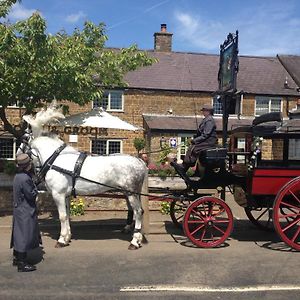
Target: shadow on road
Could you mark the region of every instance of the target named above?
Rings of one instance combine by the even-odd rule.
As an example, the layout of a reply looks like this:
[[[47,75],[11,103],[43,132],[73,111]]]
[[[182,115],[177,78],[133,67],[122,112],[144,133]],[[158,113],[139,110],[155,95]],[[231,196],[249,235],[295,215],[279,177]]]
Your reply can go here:
[[[280,238],[275,231],[265,231],[261,230],[256,227],[248,220],[234,220],[234,227],[228,241],[232,240],[236,240],[240,242],[252,242],[259,247],[274,251],[298,252],[296,250],[292,249],[283,242],[282,242]],[[166,232],[171,235],[175,242],[179,243],[184,246],[187,247],[197,248],[184,234],[183,230],[174,226],[174,224],[170,221],[166,221],[165,226]],[[216,248],[222,248],[228,247],[231,245],[226,242],[218,247]]]
[[[128,241],[130,241],[132,237],[131,233],[127,234],[122,232],[122,230],[125,225],[124,219],[106,219],[108,220],[92,221],[83,220],[85,221],[71,221],[72,240],[95,240],[118,239]],[[59,238],[60,230],[60,223],[58,222],[50,226],[42,226],[49,223],[49,220],[41,220],[40,222],[42,234],[56,240]],[[124,225],[121,224],[124,223]]]

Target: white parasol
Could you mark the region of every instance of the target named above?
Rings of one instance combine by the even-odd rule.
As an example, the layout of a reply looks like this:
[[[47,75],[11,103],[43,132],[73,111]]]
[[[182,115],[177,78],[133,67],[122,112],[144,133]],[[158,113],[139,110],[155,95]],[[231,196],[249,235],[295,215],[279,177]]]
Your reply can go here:
[[[101,109],[93,109],[93,110],[69,116],[59,122],[59,125],[66,126],[71,126],[90,127],[99,128],[116,129],[136,131],[137,130],[143,130],[143,128],[135,126],[125,121],[121,120],[121,119],[106,112]]]

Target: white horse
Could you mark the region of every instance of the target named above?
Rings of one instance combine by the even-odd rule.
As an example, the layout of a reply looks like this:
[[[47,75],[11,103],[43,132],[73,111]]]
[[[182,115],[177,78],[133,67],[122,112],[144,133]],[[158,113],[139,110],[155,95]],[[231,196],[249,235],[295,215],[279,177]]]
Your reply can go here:
[[[123,192],[127,199],[127,203],[132,209],[134,213],[135,225],[133,236],[130,244],[129,249],[138,249],[141,245],[143,237],[141,231],[143,210],[142,210],[140,194],[142,190],[143,183],[146,178],[147,170],[145,163],[140,159],[132,156],[119,154],[120,155],[102,156],[87,156],[83,163],[80,175],[75,182],[76,195],[94,195],[114,189]],[[60,236],[57,242],[57,246],[64,246],[68,245],[71,239],[71,231],[66,202],[66,198],[70,196],[72,191],[73,185],[71,173],[74,171],[74,167],[79,156],[81,153],[72,147],[67,145],[57,156],[49,169],[46,173],[44,178],[47,189],[51,194],[57,206],[61,227]],[[52,107],[37,114],[35,118],[28,116],[22,117],[31,125],[32,131],[31,137],[26,146],[21,146],[25,152],[30,150],[35,168],[45,166],[45,162],[51,157],[53,157],[54,152],[65,143],[56,136],[50,135],[42,135],[42,129],[43,125],[54,119],[63,118],[62,114]]]

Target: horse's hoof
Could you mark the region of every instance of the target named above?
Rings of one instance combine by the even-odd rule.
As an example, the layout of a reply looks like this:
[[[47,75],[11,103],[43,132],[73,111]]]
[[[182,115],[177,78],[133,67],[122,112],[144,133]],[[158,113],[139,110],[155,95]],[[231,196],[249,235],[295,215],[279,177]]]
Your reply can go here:
[[[62,248],[68,246],[68,244],[64,244],[59,242],[57,242],[55,246],[55,248]]]
[[[128,250],[136,250],[140,248],[132,244],[131,243],[128,247]]]

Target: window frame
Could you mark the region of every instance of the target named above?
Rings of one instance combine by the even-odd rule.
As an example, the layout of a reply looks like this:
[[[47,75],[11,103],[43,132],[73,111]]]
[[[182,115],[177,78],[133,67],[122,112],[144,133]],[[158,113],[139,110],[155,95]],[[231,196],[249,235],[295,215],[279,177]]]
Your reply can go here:
[[[233,117],[238,115],[239,105],[240,107],[240,111],[241,109],[240,113],[242,114],[242,106],[243,96],[242,94],[240,99],[236,99],[235,105],[235,109],[234,107],[235,112],[233,113],[229,113],[229,116],[233,116]],[[212,97],[211,102],[212,107],[214,108],[214,102],[217,101],[217,96],[221,96],[219,95],[214,96],[216,97]],[[222,111],[222,113],[217,113],[214,109],[214,115],[217,116],[223,116],[223,112],[222,103],[220,103]],[[240,101],[240,105],[239,103]]]
[[[97,139],[91,139],[90,144],[90,153],[102,156],[107,156],[113,154],[123,154],[123,143],[122,139],[109,139],[99,138]],[[105,154],[93,153],[92,151],[93,145],[93,141],[106,141],[106,152]],[[119,142],[120,144],[120,152],[118,153],[108,153],[109,151],[109,143],[111,142]]]
[[[272,100],[279,100],[280,102],[280,112],[284,111],[283,110],[283,101],[282,97],[263,96],[256,96],[255,98],[254,115],[255,117],[263,115],[264,114],[257,114],[257,100],[268,100],[268,111],[265,113],[270,113],[271,111],[271,104]]]
[[[114,112],[124,112],[124,91],[122,90],[106,90],[102,93],[108,93],[108,104],[106,109],[105,110],[105,111]],[[111,106],[111,94],[113,93],[117,93],[121,95],[121,109],[112,109]],[[96,108],[94,107],[94,103],[95,101],[92,101],[92,109],[95,109],[102,107],[100,106],[96,107]],[[96,101],[101,101],[103,99],[99,99]]]
[[[0,157],[0,160],[7,160],[12,161],[16,159],[17,143],[17,139],[14,137],[10,137],[4,136],[6,137],[0,137],[0,140],[5,139],[14,141],[13,142],[13,147],[12,152],[13,150],[12,157],[8,158]]]

